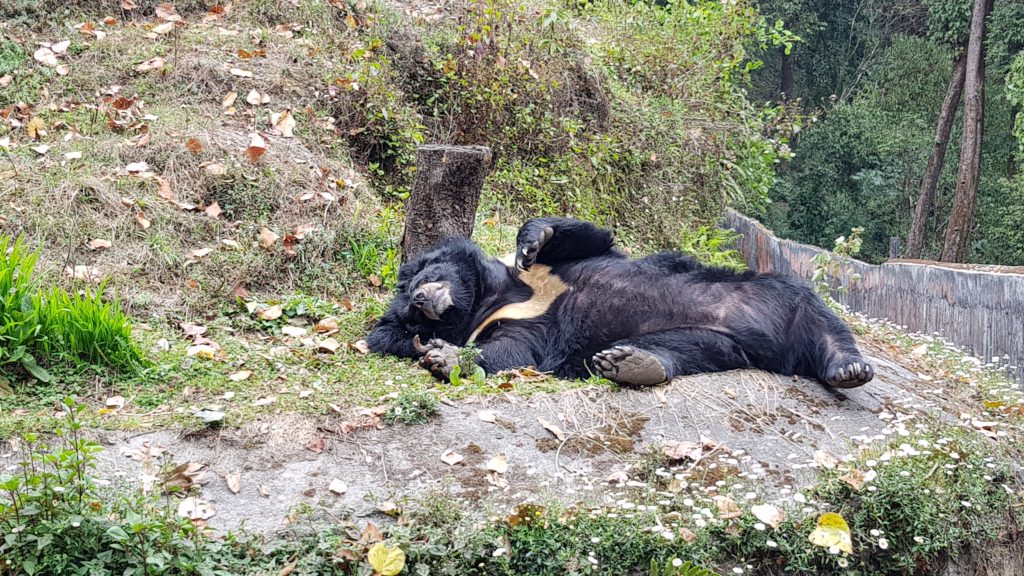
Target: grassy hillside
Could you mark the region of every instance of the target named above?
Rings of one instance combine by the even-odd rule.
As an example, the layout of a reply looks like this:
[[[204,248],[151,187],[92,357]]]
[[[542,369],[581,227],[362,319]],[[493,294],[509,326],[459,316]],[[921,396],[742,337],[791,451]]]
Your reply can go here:
[[[768,26],[746,3],[704,3],[665,10],[643,3],[600,2],[583,4],[516,0],[476,0],[445,5],[328,0],[256,0],[220,5],[209,2],[14,2],[0,7],[0,231],[40,254],[34,276],[41,285],[59,284],[71,292],[103,282],[137,324],[135,332],[158,370],[192,363],[197,336],[180,331],[181,322],[206,326],[222,335],[215,339],[216,378],[248,361],[248,348],[265,346],[319,367],[318,343],[281,332],[290,323],[307,328],[324,317],[336,318],[338,342],[352,344],[379,314],[396,277],[403,201],[415,175],[415,148],[420,143],[486,144],[495,151],[496,166],[487,183],[476,236],[494,253],[509,250],[516,225],[528,216],[570,214],[616,227],[627,246],[641,250],[670,245],[715,253],[720,239],[696,228],[712,221],[725,203],[762,203],[792,126],[784,110],[755,107],[745,99],[748,48],[792,40],[781,28]],[[74,376],[61,377],[62,361],[39,360],[62,380],[82,384],[82,362],[74,359]],[[357,371],[338,378],[368,378],[345,359],[353,351],[344,347],[329,361]],[[103,374],[84,380],[114,392],[127,386]],[[258,318],[259,309],[281,305],[281,318]],[[177,387],[147,400],[157,408]],[[8,366],[9,381],[32,380]],[[58,383],[52,394],[70,390]]]

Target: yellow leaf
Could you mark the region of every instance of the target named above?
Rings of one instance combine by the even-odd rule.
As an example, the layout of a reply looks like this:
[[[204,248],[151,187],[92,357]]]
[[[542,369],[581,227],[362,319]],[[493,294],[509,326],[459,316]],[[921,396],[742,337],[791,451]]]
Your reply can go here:
[[[395,576],[403,570],[405,563],[405,554],[400,548],[387,546],[380,542],[370,548],[368,558],[371,565],[377,572],[383,576]]]
[[[826,513],[819,516],[816,527],[807,539],[814,545],[829,548],[831,552],[833,548],[846,554],[853,554],[850,528],[844,518],[836,513]]]
[[[37,116],[32,118],[27,125],[27,131],[31,139],[38,139],[45,133],[46,127],[45,121],[41,118]]]

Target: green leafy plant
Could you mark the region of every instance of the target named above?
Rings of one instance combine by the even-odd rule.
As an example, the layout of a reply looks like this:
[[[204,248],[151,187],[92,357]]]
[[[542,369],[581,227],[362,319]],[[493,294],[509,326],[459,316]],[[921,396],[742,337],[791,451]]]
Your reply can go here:
[[[94,292],[86,290],[72,295],[57,286],[47,291],[40,290],[33,279],[33,271],[38,259],[38,253],[27,250],[21,237],[12,243],[5,237],[0,239],[0,371],[6,366],[18,365],[34,378],[45,382],[51,379],[50,373],[40,365],[41,360],[48,364],[60,360],[74,364],[100,365],[130,372],[142,363],[144,358],[131,336],[131,325],[116,301],[103,301],[103,285]]]
[[[428,391],[417,389],[407,389],[400,392],[389,409],[381,419],[386,423],[423,424],[438,412],[438,399]]]
[[[41,344],[41,349],[50,354],[55,353],[71,361],[119,368],[129,372],[145,360],[131,336],[131,324],[116,300],[103,301],[104,283],[94,292],[85,290],[71,294],[58,287],[52,288],[49,292],[37,294],[32,300],[43,332],[50,337]]]
[[[843,260],[852,258],[859,253],[862,244],[861,235],[864,230],[861,226],[851,229],[850,235],[837,238],[832,251],[823,251],[815,255],[811,260],[815,267],[811,281],[817,292],[831,304],[835,304],[831,297],[834,292],[845,293],[849,288],[840,281]],[[849,281],[856,282],[861,279],[861,275],[856,273],[849,276]]]
[[[40,367],[32,353],[40,343],[42,329],[34,307],[33,294],[35,287],[32,281],[32,273],[39,255],[26,250],[20,237],[11,245],[8,237],[0,237],[0,371],[5,365],[18,364],[40,381],[49,381],[50,374]]]
[[[680,250],[711,266],[720,267],[741,271],[746,269],[746,264],[741,253],[733,247],[738,237],[734,231],[715,227],[701,226],[693,230],[685,230],[681,233]]]

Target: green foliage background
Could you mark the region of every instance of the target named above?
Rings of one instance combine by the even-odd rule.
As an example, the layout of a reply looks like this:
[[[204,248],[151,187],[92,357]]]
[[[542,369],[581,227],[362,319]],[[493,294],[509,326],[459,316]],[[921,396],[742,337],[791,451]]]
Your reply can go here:
[[[859,0],[852,2],[810,2],[799,0],[772,0],[759,4],[768,17],[779,17],[804,40],[794,48],[795,94],[803,111],[816,116],[794,145],[795,159],[783,168],[771,192],[772,206],[760,215],[782,236],[826,247],[854,226],[865,227],[863,258],[877,262],[888,257],[889,237],[897,236],[906,241],[922,177],[931,150],[936,122],[957,52],[965,41],[973,4],[967,0]],[[1024,254],[1018,230],[1022,228],[1019,128],[1020,96],[1019,64],[1010,66],[1024,46],[1024,1],[1001,0],[989,17],[986,56],[985,130],[981,175],[970,261],[1024,265]],[[938,188],[924,257],[938,256],[955,187],[962,120],[958,113]],[[782,57],[777,49],[764,57],[766,66],[754,76],[752,94],[764,99],[778,99]]]

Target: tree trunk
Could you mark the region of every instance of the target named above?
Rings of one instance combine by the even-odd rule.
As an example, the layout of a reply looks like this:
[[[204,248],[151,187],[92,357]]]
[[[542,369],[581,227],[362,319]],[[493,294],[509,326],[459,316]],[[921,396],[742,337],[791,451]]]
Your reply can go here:
[[[480,146],[454,146],[426,145],[418,147],[417,171],[413,189],[406,208],[405,228],[402,243],[402,263],[406,262],[432,247],[445,238],[453,236],[471,237],[476,211],[485,177],[491,167],[491,152],[489,148]]]
[[[780,90],[783,101],[794,100],[794,95],[795,84],[794,75],[794,57],[792,53],[786,54],[784,46],[783,49],[781,69],[781,79]]]
[[[975,202],[978,187],[983,127],[984,95],[984,43],[986,19],[994,0],[975,0],[968,44],[964,92],[963,137],[955,198],[940,260],[944,261],[963,262],[967,255],[970,233],[973,223]]]
[[[908,258],[921,258],[925,241],[927,224],[932,208],[936,186],[941,173],[952,127],[963,89],[966,69],[966,54],[961,51],[955,62],[947,92],[940,110],[932,152],[925,170],[908,240],[907,253]]]

